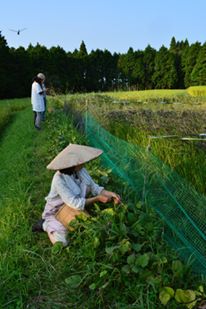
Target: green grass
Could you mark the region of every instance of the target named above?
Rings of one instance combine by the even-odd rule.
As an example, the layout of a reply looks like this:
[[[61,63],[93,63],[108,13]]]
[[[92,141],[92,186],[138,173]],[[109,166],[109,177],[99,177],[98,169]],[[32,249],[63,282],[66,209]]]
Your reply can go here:
[[[48,126],[44,131],[38,132],[33,129],[33,115],[30,108],[16,114],[11,124],[5,131],[1,141],[0,166],[1,166],[0,199],[1,226],[0,241],[0,273],[1,281],[0,308],[25,308],[27,303],[32,302],[34,307],[39,294],[44,298],[44,291],[47,295],[47,301],[49,305],[49,295],[54,289],[55,293],[58,288],[53,282],[58,278],[58,271],[59,267],[56,267],[58,258],[53,257],[50,244],[45,234],[41,235],[32,234],[31,230],[31,226],[40,216],[44,206],[44,198],[48,192],[52,175],[47,171],[45,167],[51,159],[69,140],[75,142],[75,138],[73,135],[73,130],[69,124],[64,121],[66,130],[67,138],[63,136],[62,130],[56,132],[56,128],[61,124],[62,119],[55,116]],[[61,284],[59,279],[56,284]]]
[[[23,109],[29,105],[30,103],[30,99],[26,99],[20,99],[4,100],[0,100],[0,133],[1,133],[11,119],[13,115],[15,112]]]
[[[79,134],[72,124],[71,119],[65,116],[62,110],[55,110],[49,115],[43,130],[39,132],[34,130],[32,112],[30,108],[16,113],[11,122],[1,137],[0,168],[0,219],[1,224],[0,241],[0,308],[18,309],[29,308],[45,308],[49,309],[60,308],[149,308],[153,309],[162,308],[158,297],[161,287],[168,286],[175,288],[192,289],[197,287],[202,279],[192,274],[187,264],[180,264],[178,273],[174,268],[174,261],[178,260],[177,256],[166,244],[163,239],[163,224],[152,210],[139,203],[134,194],[127,192],[126,187],[113,176],[110,171],[101,168],[98,161],[94,161],[87,166],[91,174],[109,189],[119,192],[122,196],[124,203],[120,206],[108,205],[108,209],[104,212],[102,205],[94,205],[92,212],[92,216],[86,221],[80,219],[74,223],[75,232],[70,233],[70,244],[68,248],[59,252],[53,249],[45,233],[32,235],[31,226],[40,216],[44,207],[44,198],[48,192],[53,174],[46,170],[46,166],[54,156],[70,142],[75,143],[86,143],[85,137]],[[177,308],[176,302],[171,302],[170,308]]]

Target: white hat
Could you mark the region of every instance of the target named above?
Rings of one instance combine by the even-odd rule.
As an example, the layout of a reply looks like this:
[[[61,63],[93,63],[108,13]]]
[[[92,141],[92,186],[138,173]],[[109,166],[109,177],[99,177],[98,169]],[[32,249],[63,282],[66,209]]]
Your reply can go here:
[[[103,151],[99,149],[87,146],[74,144],[69,144],[66,148],[61,151],[48,165],[47,168],[53,170],[59,170],[72,167],[75,166],[85,163],[94,159],[101,155]]]
[[[38,73],[37,76],[39,78],[42,80],[45,80],[45,75],[42,73]]]

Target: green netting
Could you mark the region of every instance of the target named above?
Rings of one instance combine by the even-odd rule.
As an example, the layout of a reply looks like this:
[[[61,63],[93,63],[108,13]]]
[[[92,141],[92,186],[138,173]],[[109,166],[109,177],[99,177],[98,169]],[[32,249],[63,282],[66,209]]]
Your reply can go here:
[[[206,197],[196,192],[194,188],[175,172],[147,150],[137,145],[131,144],[114,136],[107,131],[91,116],[86,113],[84,122],[86,135],[89,142],[92,146],[100,148],[104,151],[102,158],[104,165],[112,169],[113,173],[119,176],[135,193],[138,199],[142,200],[149,206],[154,208],[166,224],[167,228],[165,234],[167,240],[179,253],[186,260],[190,259],[193,269],[197,272],[202,273],[206,273],[206,206]]]

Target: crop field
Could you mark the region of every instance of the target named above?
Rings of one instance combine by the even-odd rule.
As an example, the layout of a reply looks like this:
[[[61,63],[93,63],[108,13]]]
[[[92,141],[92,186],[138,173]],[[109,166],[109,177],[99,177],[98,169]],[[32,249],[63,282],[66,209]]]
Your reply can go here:
[[[206,265],[204,258],[204,237],[199,241],[199,234],[192,234],[194,227],[187,229],[187,222],[176,209],[178,197],[192,214],[189,221],[202,224],[202,231],[205,227],[205,215],[204,206],[206,175],[205,170],[206,134],[206,97],[202,94],[205,90],[201,88],[201,94],[194,95],[185,90],[166,90],[113,93],[98,93],[67,95],[50,97],[46,123],[41,132],[34,131],[29,99],[0,101],[0,149],[0,215],[1,219],[0,246],[0,308],[23,309],[86,308],[119,309],[200,308],[206,304],[206,287],[205,283]],[[69,246],[62,250],[56,246],[52,247],[45,233],[33,234],[30,227],[40,217],[44,207],[44,198],[48,193],[52,177],[51,171],[46,170],[46,166],[51,159],[70,142],[74,143],[103,146],[106,153],[105,161],[99,159],[91,162],[86,166],[93,178],[110,190],[118,192],[122,197],[122,204],[118,206],[111,203],[106,207],[97,203],[90,210],[91,217],[77,219],[73,224],[74,231],[69,232]],[[194,249],[195,254],[186,254],[186,248],[180,252],[177,240],[181,229],[182,235],[181,241],[187,240],[189,250],[189,240],[197,239]],[[172,201],[165,193],[172,186]],[[186,196],[191,199],[190,209],[187,205]],[[177,196],[176,191],[185,193],[185,196]],[[170,212],[164,212],[167,205]],[[196,199],[201,204],[195,205]]]
[[[95,94],[82,97],[81,95],[64,98],[61,102],[69,102],[70,106],[79,111],[86,112],[94,117],[100,124],[114,135],[127,141],[141,146],[146,149],[150,146],[150,151],[174,169],[195,186],[198,191],[205,193],[205,177],[204,173],[205,167],[205,158],[206,140],[204,140],[204,133],[206,133],[206,97],[202,96],[197,97],[191,96],[184,90],[154,90],[154,92],[149,91],[110,93],[102,95]]]

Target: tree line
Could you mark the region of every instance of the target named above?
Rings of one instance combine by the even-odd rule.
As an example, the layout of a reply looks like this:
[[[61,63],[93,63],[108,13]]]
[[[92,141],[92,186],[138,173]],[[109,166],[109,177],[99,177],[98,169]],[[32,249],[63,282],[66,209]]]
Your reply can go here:
[[[97,49],[88,53],[84,41],[82,41],[79,49],[76,49],[72,52],[67,52],[62,48],[58,46],[49,49],[39,44],[35,46],[29,45],[26,50],[24,47],[14,48],[9,47],[6,40],[0,32],[0,99],[9,98],[30,96],[32,78],[39,72],[43,72],[47,78],[47,86],[59,93],[72,92],[110,91],[119,90],[169,89],[179,89],[186,88],[193,85],[206,85],[206,43],[202,44],[199,41],[190,45],[187,39],[183,41],[177,41],[173,36],[168,49],[163,45],[158,51],[149,45],[143,50],[135,50],[130,47],[126,53],[111,53],[110,51]]]

